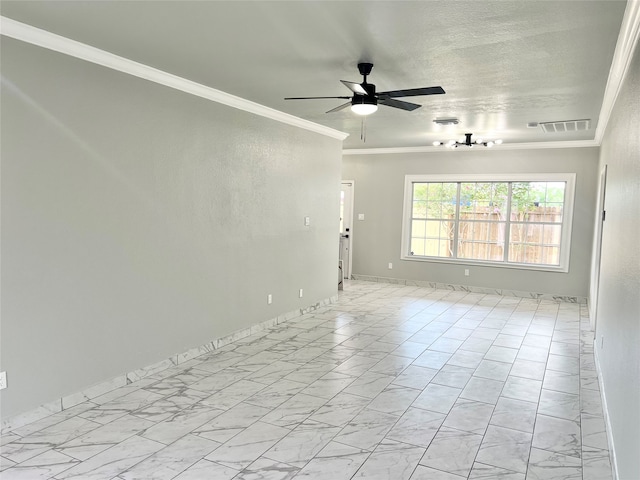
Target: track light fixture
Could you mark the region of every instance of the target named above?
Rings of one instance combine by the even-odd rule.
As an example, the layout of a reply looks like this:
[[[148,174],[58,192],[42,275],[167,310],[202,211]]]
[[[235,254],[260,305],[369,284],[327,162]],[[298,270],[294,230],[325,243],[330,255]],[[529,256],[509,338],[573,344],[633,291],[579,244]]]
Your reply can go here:
[[[492,147],[495,145],[499,145],[503,143],[502,140],[499,139],[491,141],[484,141],[481,139],[472,140],[471,138],[473,134],[471,133],[466,133],[464,138],[459,139],[458,141],[452,140],[445,142],[437,141],[433,142],[433,146],[443,146],[454,149],[460,146],[464,146],[470,148],[477,146]]]

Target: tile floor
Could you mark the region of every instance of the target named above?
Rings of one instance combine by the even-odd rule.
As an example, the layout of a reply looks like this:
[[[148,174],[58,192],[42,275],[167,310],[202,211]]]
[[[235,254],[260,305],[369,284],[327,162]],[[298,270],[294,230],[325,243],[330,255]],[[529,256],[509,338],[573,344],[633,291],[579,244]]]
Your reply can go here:
[[[519,480],[558,479],[605,480],[612,476],[586,306],[582,305],[377,283],[350,281],[335,304],[241,340],[186,363],[2,435],[1,479],[164,480],[346,479],[423,480],[498,479]]]

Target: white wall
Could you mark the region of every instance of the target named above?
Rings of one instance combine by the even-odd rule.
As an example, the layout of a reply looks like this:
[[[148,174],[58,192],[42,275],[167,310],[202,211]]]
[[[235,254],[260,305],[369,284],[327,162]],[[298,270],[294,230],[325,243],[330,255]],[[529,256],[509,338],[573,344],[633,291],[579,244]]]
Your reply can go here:
[[[508,150],[498,147],[488,150],[459,151],[439,150],[434,148],[434,153],[347,155],[343,157],[343,179],[355,179],[353,273],[357,274],[530,292],[586,297],[588,293],[597,175],[598,148],[580,148],[533,150]],[[470,267],[470,277],[464,277],[464,269],[469,266],[429,262],[400,260],[404,179],[406,174],[479,173],[539,173],[576,173],[576,189],[569,273],[562,273],[479,266]],[[365,213],[365,221],[357,221],[357,213]],[[393,263],[393,270],[387,269],[389,261]]]
[[[2,126],[1,131],[2,279],[1,369],[8,372],[9,388],[1,392],[3,420],[112,377],[159,361],[232,332],[335,295],[341,146],[339,141],[221,105],[4,37],[2,41]],[[304,227],[303,216],[311,216],[311,227]],[[273,293],[274,303],[267,306],[267,293]],[[306,296],[299,300],[298,289],[303,288]]]
[[[640,248],[638,244],[640,237],[640,51],[636,45],[634,57],[608,124],[601,148],[599,169],[608,165],[605,207],[607,213],[603,228],[599,292],[597,307],[595,349],[600,366],[616,455],[620,480],[636,480],[640,477]]]

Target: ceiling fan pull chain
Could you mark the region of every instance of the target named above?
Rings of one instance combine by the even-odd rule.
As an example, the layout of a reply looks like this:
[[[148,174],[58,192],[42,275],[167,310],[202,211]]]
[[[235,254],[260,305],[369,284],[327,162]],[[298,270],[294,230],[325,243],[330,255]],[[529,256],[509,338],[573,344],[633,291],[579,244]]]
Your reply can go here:
[[[362,143],[366,143],[366,116],[363,116],[362,118],[361,129],[361,140],[364,142]]]

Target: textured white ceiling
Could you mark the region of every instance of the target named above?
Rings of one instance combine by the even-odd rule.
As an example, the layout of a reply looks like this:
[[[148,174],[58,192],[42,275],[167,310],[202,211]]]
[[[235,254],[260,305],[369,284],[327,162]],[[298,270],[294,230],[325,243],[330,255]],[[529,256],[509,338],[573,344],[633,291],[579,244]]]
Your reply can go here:
[[[404,2],[286,1],[106,1],[2,1],[0,12],[3,16],[26,23],[276,109],[350,134],[344,148],[419,147],[472,132],[476,138],[501,138],[510,143],[593,139],[626,2],[617,0],[559,1],[526,0],[468,1],[433,0]],[[338,80],[362,81],[356,66],[359,61],[375,63],[369,80],[379,91],[440,85],[448,92],[444,95],[405,98],[423,106],[411,113],[383,106],[366,120],[366,144],[360,139],[361,119],[348,110],[324,114],[345,100],[316,100],[284,101],[288,96],[338,96],[351,94]],[[592,119],[589,131],[547,134],[541,128],[527,129],[526,123],[582,119]],[[433,118],[457,117],[461,124],[451,127],[436,127]]]

